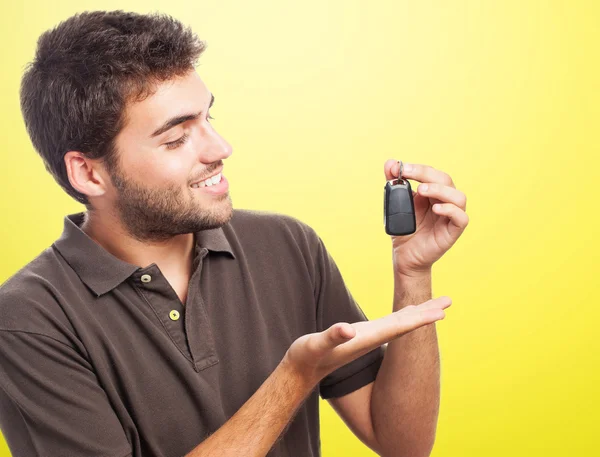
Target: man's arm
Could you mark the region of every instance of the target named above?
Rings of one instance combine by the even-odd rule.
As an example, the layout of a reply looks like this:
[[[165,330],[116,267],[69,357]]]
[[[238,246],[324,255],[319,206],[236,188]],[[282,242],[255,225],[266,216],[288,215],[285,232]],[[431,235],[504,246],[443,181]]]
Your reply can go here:
[[[375,381],[352,393],[342,397],[330,399],[330,404],[359,439],[382,456],[429,456],[433,447],[439,409],[440,383],[440,366],[435,323],[431,323],[388,343],[383,361]],[[431,299],[431,272],[418,277],[397,276],[395,280],[394,301],[394,311]]]
[[[440,362],[435,325],[427,325],[389,344],[372,387],[364,388],[333,401],[333,405],[358,436],[367,443],[372,442],[382,450],[382,455],[399,456],[429,456],[434,443],[439,410],[440,386]],[[469,218],[466,213],[466,195],[456,188],[452,179],[448,174],[429,166],[418,164],[405,164],[401,171],[401,162],[389,158],[384,165],[384,172],[387,180],[396,178],[411,179],[421,183],[413,194],[415,217],[419,222],[416,232],[408,237],[392,236],[394,275],[394,312],[410,309],[415,304],[431,298],[431,267],[459,238],[469,223]],[[363,417],[371,418],[370,422]]]
[[[196,447],[184,457],[218,457],[233,456],[264,457],[272,447],[305,399],[316,386],[314,382],[306,382],[305,378],[299,375],[292,364],[285,357],[277,367],[259,388],[241,408],[222,426],[213,434]]]
[[[439,410],[440,386],[440,363],[436,330],[434,322],[389,343],[382,365],[373,386],[371,401],[371,413],[374,431],[380,446],[393,451],[392,455],[398,456],[425,457],[430,455],[434,444]],[[395,280],[394,301],[394,311],[431,299],[432,295],[431,282],[431,272],[425,275],[411,278],[397,276]]]

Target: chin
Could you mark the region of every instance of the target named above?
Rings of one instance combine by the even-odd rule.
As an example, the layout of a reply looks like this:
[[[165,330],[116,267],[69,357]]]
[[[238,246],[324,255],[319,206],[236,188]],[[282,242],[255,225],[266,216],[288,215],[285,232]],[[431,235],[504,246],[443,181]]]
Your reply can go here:
[[[233,215],[233,208],[231,200],[228,193],[226,194],[223,199],[213,205],[213,208],[208,210],[204,208],[203,211],[207,211],[207,217],[210,221],[210,225],[216,228],[226,224],[230,221]]]

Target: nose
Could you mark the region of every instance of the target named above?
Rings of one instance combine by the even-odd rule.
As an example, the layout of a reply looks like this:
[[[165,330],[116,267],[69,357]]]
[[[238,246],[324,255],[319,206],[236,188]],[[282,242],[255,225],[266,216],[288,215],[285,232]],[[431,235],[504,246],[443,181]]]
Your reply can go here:
[[[200,159],[202,162],[209,163],[215,162],[229,157],[232,153],[232,146],[211,126],[206,129],[206,134],[203,139],[206,143],[205,147],[201,149],[201,155]]]

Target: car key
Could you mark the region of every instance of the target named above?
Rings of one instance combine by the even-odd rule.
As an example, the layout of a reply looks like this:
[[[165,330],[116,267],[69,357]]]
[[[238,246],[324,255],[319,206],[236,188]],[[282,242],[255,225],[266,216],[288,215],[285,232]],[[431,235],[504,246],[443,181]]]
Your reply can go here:
[[[387,181],[384,190],[384,223],[386,234],[394,236],[408,235],[416,232],[416,218],[415,214],[412,189],[408,180],[402,178],[403,164],[399,161],[400,166],[398,178]]]

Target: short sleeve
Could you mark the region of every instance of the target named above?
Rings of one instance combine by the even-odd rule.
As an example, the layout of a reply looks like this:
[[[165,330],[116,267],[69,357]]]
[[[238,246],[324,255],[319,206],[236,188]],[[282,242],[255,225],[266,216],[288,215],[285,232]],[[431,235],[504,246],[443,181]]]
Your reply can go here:
[[[334,260],[326,248],[321,238],[317,236],[318,242],[315,270],[316,274],[315,295],[317,307],[317,319],[318,331],[322,331],[338,322],[346,322],[351,323],[368,320],[366,316],[349,291]],[[331,373],[320,382],[319,388],[321,397],[325,399],[346,395],[374,381],[382,362],[384,353],[383,348],[379,347]]]
[[[99,384],[90,364],[75,348],[50,336],[14,330],[0,330],[0,428],[13,457],[125,457],[133,452],[124,431],[104,391]]]

